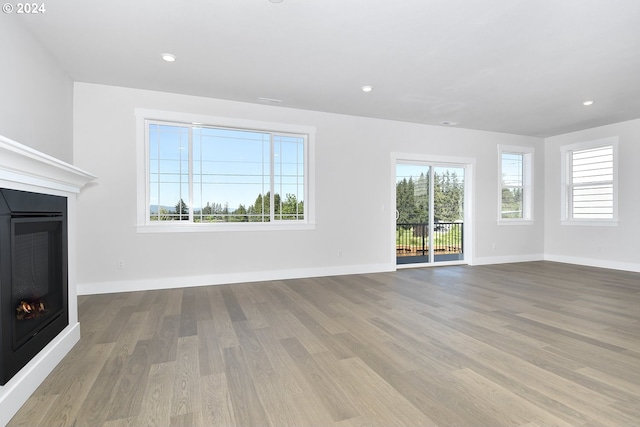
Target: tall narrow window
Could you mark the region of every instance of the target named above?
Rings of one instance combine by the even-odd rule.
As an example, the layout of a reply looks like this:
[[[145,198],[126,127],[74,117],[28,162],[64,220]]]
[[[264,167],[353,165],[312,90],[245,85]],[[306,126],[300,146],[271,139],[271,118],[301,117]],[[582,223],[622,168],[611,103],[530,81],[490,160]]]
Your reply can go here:
[[[617,139],[612,138],[605,140],[595,141],[591,143],[576,144],[562,148],[564,169],[563,200],[563,220],[570,222],[608,222],[617,220],[617,168],[616,153]]]
[[[499,159],[499,174],[500,178],[499,193],[498,221],[500,224],[513,223],[524,223],[532,220],[533,168],[533,155],[534,149],[529,147],[520,147],[504,146],[502,145],[498,147]]]
[[[145,183],[144,217],[139,217],[140,225],[166,228],[177,227],[182,229],[189,224],[229,229],[229,225],[245,223],[272,228],[274,224],[309,224],[309,133],[241,128],[237,124],[252,124],[247,122],[233,122],[227,127],[173,121],[150,119],[139,114],[140,124],[144,129],[145,172],[143,176]]]

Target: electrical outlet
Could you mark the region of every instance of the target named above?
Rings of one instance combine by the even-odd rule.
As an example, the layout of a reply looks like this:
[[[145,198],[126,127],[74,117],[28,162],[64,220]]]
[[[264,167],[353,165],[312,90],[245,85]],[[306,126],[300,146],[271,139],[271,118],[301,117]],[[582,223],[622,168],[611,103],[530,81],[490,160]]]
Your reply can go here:
[[[337,254],[338,257],[341,257],[342,255],[342,250],[340,249],[338,249]]]
[[[125,268],[125,264],[124,260],[119,260],[117,263],[117,268],[119,269],[123,269]]]

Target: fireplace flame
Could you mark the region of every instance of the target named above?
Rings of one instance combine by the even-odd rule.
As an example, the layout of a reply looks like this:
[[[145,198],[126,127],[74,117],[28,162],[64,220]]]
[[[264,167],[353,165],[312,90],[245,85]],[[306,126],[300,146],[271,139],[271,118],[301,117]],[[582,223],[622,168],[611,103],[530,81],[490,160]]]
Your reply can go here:
[[[37,318],[41,317],[45,315],[47,310],[44,300],[38,300],[29,302],[22,300],[18,305],[16,309],[16,318],[19,320],[25,320]]]

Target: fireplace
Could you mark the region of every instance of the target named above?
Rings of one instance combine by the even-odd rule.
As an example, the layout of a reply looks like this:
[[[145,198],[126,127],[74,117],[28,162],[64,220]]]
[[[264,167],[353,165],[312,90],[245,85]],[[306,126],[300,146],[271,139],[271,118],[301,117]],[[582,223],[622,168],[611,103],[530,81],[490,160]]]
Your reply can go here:
[[[77,200],[82,188],[97,177],[72,165],[0,135],[0,190],[0,210],[0,426],[6,425],[29,397],[80,339],[80,325],[78,321],[76,265]],[[51,285],[26,286],[28,290],[18,297],[5,284],[13,282],[12,249],[16,227],[23,251],[36,254],[38,261],[27,262],[23,267],[32,277],[42,275],[45,271],[60,279],[62,298],[49,296]],[[27,319],[18,319],[18,306],[26,297],[27,303],[37,307],[44,301],[44,308]],[[36,194],[31,201],[24,202],[21,196],[26,194]],[[19,328],[22,338],[14,338],[14,328]],[[29,272],[31,265],[38,265],[38,272]],[[48,339],[52,340],[41,350],[37,350]],[[19,368],[27,359],[31,359],[23,368]],[[43,248],[49,255],[42,255]],[[37,296],[45,291],[46,296]]]
[[[67,235],[67,197],[7,189],[0,189],[0,340],[1,344],[0,367],[0,386],[5,384],[69,324],[68,308]]]

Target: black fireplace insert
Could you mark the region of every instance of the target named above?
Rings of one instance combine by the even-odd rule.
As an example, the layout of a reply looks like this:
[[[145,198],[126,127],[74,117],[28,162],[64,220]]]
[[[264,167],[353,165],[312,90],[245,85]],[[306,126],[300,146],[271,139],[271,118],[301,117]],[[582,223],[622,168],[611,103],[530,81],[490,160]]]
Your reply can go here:
[[[5,384],[68,325],[67,218],[67,201],[65,197],[0,188],[0,341],[1,345],[0,366],[0,386]]]

